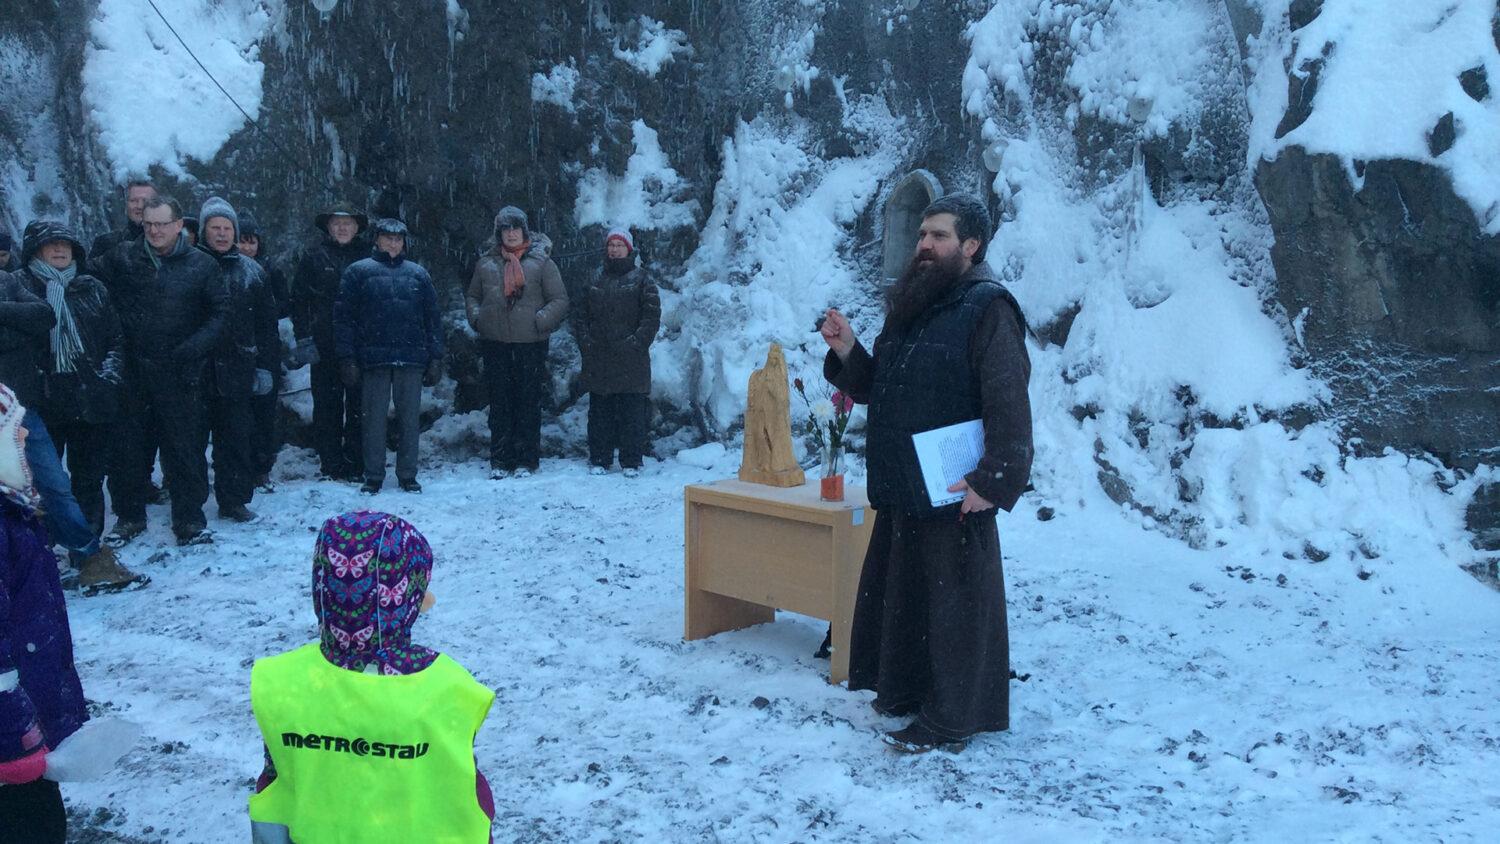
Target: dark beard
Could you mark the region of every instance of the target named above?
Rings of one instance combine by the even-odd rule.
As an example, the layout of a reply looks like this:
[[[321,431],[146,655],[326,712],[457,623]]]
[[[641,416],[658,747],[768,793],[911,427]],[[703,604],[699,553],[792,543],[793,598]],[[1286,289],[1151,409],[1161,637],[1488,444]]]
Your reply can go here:
[[[612,258],[606,257],[604,260],[604,269],[606,274],[615,276],[627,274],[635,268],[634,256],[628,256],[621,258]]]
[[[902,334],[934,304],[953,289],[962,275],[962,253],[955,252],[950,258],[934,260],[926,265],[921,263],[922,254],[914,256],[895,284],[886,293],[886,328]]]

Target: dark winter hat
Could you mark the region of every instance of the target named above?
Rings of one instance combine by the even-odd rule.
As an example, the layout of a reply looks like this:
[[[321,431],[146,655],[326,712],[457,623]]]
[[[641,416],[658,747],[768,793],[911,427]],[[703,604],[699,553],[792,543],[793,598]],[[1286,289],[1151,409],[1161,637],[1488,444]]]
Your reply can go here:
[[[526,213],[518,207],[512,206],[504,206],[497,214],[494,221],[494,228],[497,233],[503,229],[512,228],[518,228],[529,235],[530,230]]]
[[[399,236],[404,240],[408,239],[409,233],[405,223],[395,218],[381,218],[376,221],[373,227],[373,232],[375,236],[384,235],[394,235]]]
[[[202,205],[198,219],[205,223],[213,217],[223,217],[231,222],[235,230],[235,241],[240,240],[240,225],[239,218],[234,208],[223,198],[212,196]],[[194,232],[198,228],[194,226]]]
[[[6,231],[0,230],[0,251],[4,251],[8,252],[12,250],[14,245],[12,235]]]
[[[199,233],[199,220],[195,217],[186,215],[181,218],[183,222],[184,229],[192,234],[196,238]]]
[[[23,267],[29,264],[44,244],[59,240],[67,242],[71,247],[76,265],[81,269],[86,259],[86,250],[74,232],[66,224],[54,221],[36,220],[28,224],[23,232],[22,249],[20,260]]]
[[[346,203],[337,203],[315,217],[315,227],[320,231],[326,234],[329,221],[336,216],[345,216],[353,218],[357,224],[357,234],[365,231],[369,226],[369,218],[363,213],[356,210],[352,204]]]
[[[240,210],[238,224],[238,239],[244,239],[253,238],[260,240],[262,237],[257,221],[252,212],[248,210]]]
[[[611,229],[606,236],[605,241],[606,249],[611,241],[618,240],[624,243],[628,250],[633,253],[635,248],[632,237],[628,229],[621,227],[617,227]]]
[[[984,260],[987,249],[988,241],[994,234],[989,213],[983,202],[973,195],[954,193],[942,196],[932,202],[923,212],[923,220],[944,213],[955,215],[955,230],[960,243],[972,238],[979,242],[979,248],[972,260],[976,264]]]

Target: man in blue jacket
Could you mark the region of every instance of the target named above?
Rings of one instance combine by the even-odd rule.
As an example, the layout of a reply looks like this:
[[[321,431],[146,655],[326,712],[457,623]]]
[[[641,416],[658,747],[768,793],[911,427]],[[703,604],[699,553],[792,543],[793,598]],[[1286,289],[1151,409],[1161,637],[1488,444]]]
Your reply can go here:
[[[435,385],[440,377],[443,341],[435,288],[426,269],[406,258],[407,228],[399,219],[381,219],[374,224],[375,246],[372,256],[350,265],[343,274],[334,312],[335,346],[345,385],[362,384],[364,494],[378,493],[384,481],[388,407],[394,401],[399,432],[396,473],[402,491],[421,492],[421,485],[416,480],[421,387]]]

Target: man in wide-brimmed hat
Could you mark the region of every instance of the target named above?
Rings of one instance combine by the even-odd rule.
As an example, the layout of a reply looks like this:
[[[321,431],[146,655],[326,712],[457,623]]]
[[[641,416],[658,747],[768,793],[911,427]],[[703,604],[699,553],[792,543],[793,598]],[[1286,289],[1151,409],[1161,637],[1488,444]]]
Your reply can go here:
[[[291,311],[294,329],[301,348],[315,348],[317,360],[312,364],[313,438],[324,476],[352,481],[361,478],[360,390],[346,386],[341,379],[335,349],[334,308],[343,272],[350,265],[369,256],[370,248],[360,236],[368,227],[368,216],[346,203],[335,205],[315,217],[315,226],[323,235],[322,241],[305,251],[296,267],[291,286]]]

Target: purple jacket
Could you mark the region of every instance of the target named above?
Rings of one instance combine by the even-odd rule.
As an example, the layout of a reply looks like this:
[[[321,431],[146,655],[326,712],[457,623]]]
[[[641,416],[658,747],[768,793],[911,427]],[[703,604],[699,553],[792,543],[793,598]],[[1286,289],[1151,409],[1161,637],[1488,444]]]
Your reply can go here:
[[[74,664],[71,636],[57,565],[44,529],[35,515],[6,498],[0,496],[0,761],[10,761],[25,756],[36,748],[38,735],[50,749],[75,732],[88,718],[80,682]]]

